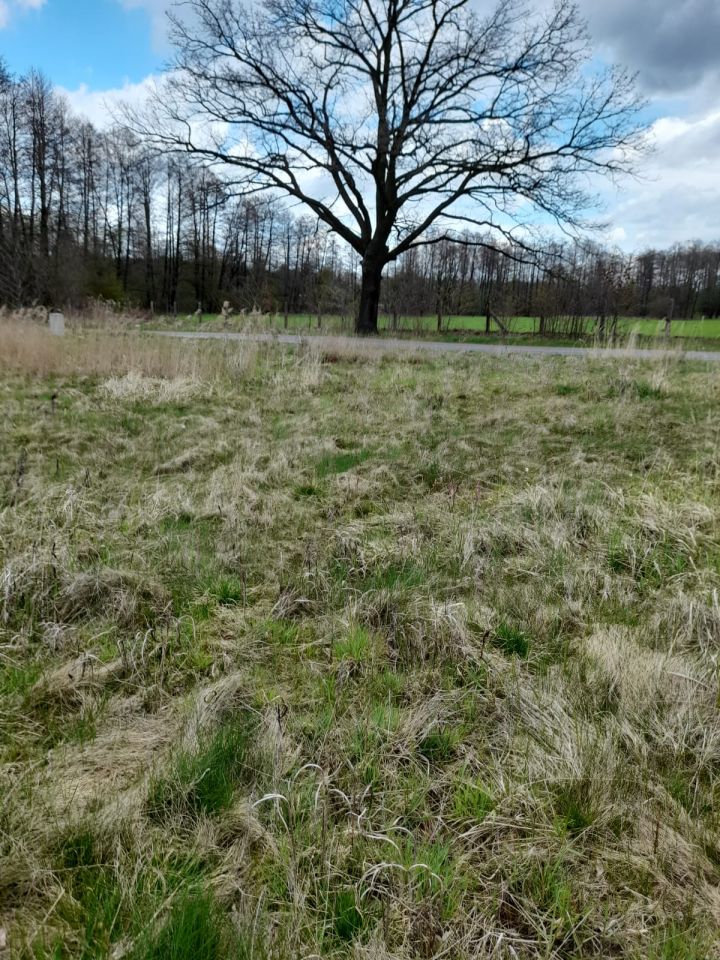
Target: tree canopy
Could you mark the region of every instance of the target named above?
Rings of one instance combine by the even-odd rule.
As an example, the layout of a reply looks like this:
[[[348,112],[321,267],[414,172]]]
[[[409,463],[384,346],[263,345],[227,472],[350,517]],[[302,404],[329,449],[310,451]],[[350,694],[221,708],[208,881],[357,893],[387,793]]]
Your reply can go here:
[[[176,60],[151,114],[145,117],[144,132],[163,142],[235,168],[243,189],[272,189],[300,202],[348,243],[362,257],[362,288],[356,328],[361,332],[375,331],[383,266],[413,247],[456,236],[460,226],[483,227],[490,236],[518,239],[517,229],[546,218],[567,227],[579,226],[588,207],[592,175],[628,173],[641,140],[640,106],[631,75],[619,68],[596,69],[584,24],[574,3],[561,0],[546,14],[532,14],[517,0],[501,0],[488,15],[478,15],[466,0],[268,0],[248,7],[230,0],[186,0],[172,17]]]

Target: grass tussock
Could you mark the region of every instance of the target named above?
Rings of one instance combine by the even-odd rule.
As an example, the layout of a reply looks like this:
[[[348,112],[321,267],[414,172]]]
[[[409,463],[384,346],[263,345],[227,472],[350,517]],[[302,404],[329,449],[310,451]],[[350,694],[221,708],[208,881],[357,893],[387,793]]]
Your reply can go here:
[[[163,822],[174,819],[216,814],[232,805],[237,788],[244,782],[252,782],[251,753],[253,745],[254,726],[246,716],[240,716],[228,720],[210,735],[204,735],[191,751],[185,750],[175,757],[170,771],[162,776],[155,776],[150,783],[146,805],[147,814],[151,819]]]
[[[58,341],[36,327],[4,319],[0,331],[0,401],[5,429],[0,435],[0,898],[8,956],[31,960],[79,958],[288,960],[299,956],[407,960],[418,958],[718,958],[720,937],[720,683],[720,480],[716,418],[720,384],[715,368],[667,360],[651,365],[628,359],[425,358],[328,353],[319,341],[295,351],[270,346],[194,344],[77,329]]]

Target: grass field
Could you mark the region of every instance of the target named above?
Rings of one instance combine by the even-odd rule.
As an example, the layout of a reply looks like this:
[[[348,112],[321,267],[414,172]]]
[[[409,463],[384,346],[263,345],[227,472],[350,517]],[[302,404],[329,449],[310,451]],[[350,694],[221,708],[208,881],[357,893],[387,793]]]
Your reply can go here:
[[[242,329],[249,324],[262,329],[285,330],[285,324],[283,315],[266,315],[252,319],[240,315],[224,320],[213,314],[206,314],[201,317],[182,315],[177,318],[157,318],[151,325],[161,327],[166,325],[183,329]],[[700,346],[715,346],[704,342],[720,339],[720,318],[700,320],[674,320],[671,324],[671,338],[679,340],[700,340]],[[287,329],[291,332],[352,332],[350,317],[322,316],[319,328],[317,315],[293,314],[288,317]],[[437,335],[437,317],[399,317],[397,329],[393,331],[391,318],[382,314],[379,319],[380,332],[421,335]],[[618,320],[617,330],[619,337],[632,337],[665,339],[665,324],[662,320],[624,317]],[[450,316],[443,318],[443,329],[439,336],[458,334],[485,335],[486,324],[485,317]],[[506,319],[510,336],[524,338],[539,337],[539,319],[535,317],[514,317]],[[496,341],[500,335],[499,329],[493,321],[490,336]],[[588,330],[594,327],[588,320]],[[589,332],[588,337],[592,339],[593,333]]]
[[[720,638],[720,369],[665,358],[654,361],[344,355],[243,344],[224,345],[85,335],[55,340],[5,324],[0,330],[0,841],[0,931],[8,957],[227,960],[615,957],[694,960],[720,957],[720,733],[718,657]]]

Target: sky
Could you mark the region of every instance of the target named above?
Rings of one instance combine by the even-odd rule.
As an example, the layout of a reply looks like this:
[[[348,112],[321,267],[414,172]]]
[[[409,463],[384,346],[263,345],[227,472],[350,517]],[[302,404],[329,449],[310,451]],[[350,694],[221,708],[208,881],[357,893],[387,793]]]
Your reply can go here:
[[[648,116],[652,121],[651,137],[656,149],[643,163],[640,177],[605,191],[604,219],[609,223],[606,239],[627,251],[696,240],[708,242],[720,240],[720,0],[578,0],[588,21],[598,60],[616,62],[637,71],[639,86],[649,101]],[[68,98],[73,108],[101,126],[109,121],[109,106],[121,100],[137,102],[172,55],[166,39],[168,0],[0,0],[0,54],[16,74],[39,67]]]

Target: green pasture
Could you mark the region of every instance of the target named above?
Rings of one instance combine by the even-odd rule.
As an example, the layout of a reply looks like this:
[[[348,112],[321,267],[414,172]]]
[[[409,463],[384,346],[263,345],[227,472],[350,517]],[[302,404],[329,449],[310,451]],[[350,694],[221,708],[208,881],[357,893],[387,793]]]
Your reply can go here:
[[[283,314],[244,315],[238,314],[226,320],[208,312],[201,317],[181,314],[176,317],[161,317],[159,323],[182,329],[259,329],[296,332],[348,333],[352,331],[352,318],[349,312],[345,317],[335,314],[290,314],[286,320]],[[399,316],[394,324],[391,316],[383,313],[379,319],[379,330],[388,333],[427,335],[477,334],[487,335],[485,316],[466,316],[454,315],[444,316],[439,332],[437,316]],[[670,336],[674,338],[707,340],[720,338],[720,318],[707,319],[676,319],[671,322]],[[665,324],[663,320],[652,318],[620,317],[617,322],[618,336],[665,337]],[[540,336],[540,321],[538,317],[518,316],[504,319],[509,335],[527,337]],[[594,317],[585,320],[585,338],[595,337],[597,325]],[[493,320],[490,326],[490,334],[493,338],[503,333]],[[605,330],[610,331],[611,321],[607,320]],[[548,336],[563,336],[549,332]]]

